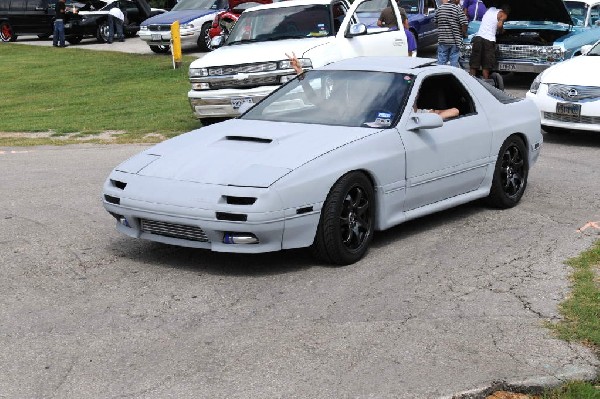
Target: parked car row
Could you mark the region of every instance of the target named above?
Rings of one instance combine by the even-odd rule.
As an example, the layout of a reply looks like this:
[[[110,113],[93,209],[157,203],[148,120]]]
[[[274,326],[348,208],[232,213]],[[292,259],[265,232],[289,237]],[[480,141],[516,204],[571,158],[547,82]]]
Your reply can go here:
[[[105,42],[108,38],[108,27],[107,23],[109,11],[115,4],[122,10],[126,18],[124,22],[124,34],[129,37],[135,36],[140,28],[140,23],[150,17],[165,12],[165,10],[151,8],[145,0],[92,0],[84,2],[67,2],[67,19],[65,23],[65,35],[70,44],[76,44],[86,37],[96,37],[99,42]],[[56,0],[0,0],[0,39],[4,42],[15,41],[19,35],[37,35],[41,38],[50,37],[53,32],[53,22],[55,15]]]

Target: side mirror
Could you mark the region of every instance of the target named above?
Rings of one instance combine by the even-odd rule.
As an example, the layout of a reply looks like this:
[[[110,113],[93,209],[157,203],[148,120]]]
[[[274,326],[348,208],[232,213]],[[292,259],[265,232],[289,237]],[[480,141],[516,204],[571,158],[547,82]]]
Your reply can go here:
[[[441,116],[435,113],[424,112],[422,113],[415,113],[410,116],[409,121],[407,128],[408,130],[413,131],[424,129],[429,129],[441,127],[443,124],[443,120]]]
[[[210,42],[210,43],[213,48],[217,48],[222,46],[224,42],[224,37],[223,35],[220,35],[213,37]]]
[[[367,29],[366,25],[362,23],[357,23],[359,24],[354,24],[350,25],[347,32],[345,36],[347,38],[361,35],[365,35],[367,33]]]
[[[435,13],[436,9],[434,8],[428,8],[426,12],[428,14],[426,15],[431,15]]]
[[[593,45],[585,45],[581,47],[581,51],[580,49],[582,55],[585,55],[592,49]]]

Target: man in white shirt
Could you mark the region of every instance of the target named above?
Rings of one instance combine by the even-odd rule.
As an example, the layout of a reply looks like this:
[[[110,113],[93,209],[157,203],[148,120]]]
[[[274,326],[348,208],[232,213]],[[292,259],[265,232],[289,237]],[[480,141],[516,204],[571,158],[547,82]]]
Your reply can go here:
[[[113,3],[113,7],[109,10],[108,21],[109,33],[107,43],[112,44],[115,32],[116,28],[117,40],[120,42],[124,42],[124,38],[123,27],[125,18],[123,13],[120,9],[118,5],[118,1]]]
[[[496,59],[495,55],[496,49],[496,34],[502,31],[504,22],[507,18],[510,11],[510,7],[504,4],[501,9],[493,7],[488,8],[481,21],[479,29],[472,41],[472,50],[470,58],[470,74],[474,76],[481,67],[482,71],[482,78],[489,79],[491,70],[496,66]]]

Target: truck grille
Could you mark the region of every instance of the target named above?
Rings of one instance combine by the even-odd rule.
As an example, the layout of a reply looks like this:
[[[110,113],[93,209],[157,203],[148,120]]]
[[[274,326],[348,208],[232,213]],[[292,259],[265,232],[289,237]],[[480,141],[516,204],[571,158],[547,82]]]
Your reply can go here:
[[[252,73],[269,72],[277,70],[277,62],[262,62],[264,63],[243,64],[245,65],[226,66],[214,67],[208,68],[209,76],[220,76],[235,75],[239,73],[245,74]]]
[[[208,242],[208,239],[202,229],[196,226],[183,225],[145,219],[141,219],[141,230],[144,232],[168,237],[177,238],[193,241]]]
[[[553,97],[569,101],[577,101],[599,99],[600,97],[600,87],[586,86],[573,86],[558,84],[550,84],[548,90],[548,94]]]
[[[558,60],[549,61],[549,57],[553,58],[553,47],[547,46],[517,45],[498,44],[496,52],[496,59],[499,61],[505,61],[516,60],[520,61],[538,63],[553,62]],[[469,46],[461,45],[461,59],[467,61],[470,59],[471,51],[471,47]]]
[[[564,122],[572,123],[587,124],[600,124],[600,117],[586,116],[571,116],[558,114],[550,112],[544,112],[544,118],[548,120]]]
[[[250,77],[246,79],[240,80],[231,80],[229,79],[210,81],[210,85],[211,89],[238,88],[249,88],[267,85],[279,85],[279,76],[258,76],[256,77]]]

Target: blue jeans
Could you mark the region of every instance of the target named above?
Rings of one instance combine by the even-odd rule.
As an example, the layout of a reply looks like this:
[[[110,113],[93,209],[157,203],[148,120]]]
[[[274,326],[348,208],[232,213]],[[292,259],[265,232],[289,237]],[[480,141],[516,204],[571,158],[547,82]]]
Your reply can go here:
[[[65,46],[65,38],[64,21],[62,20],[55,20],[54,24],[53,37],[53,45],[56,46],[60,43],[60,46]]]
[[[108,17],[108,24],[109,30],[108,43],[112,43],[114,35],[116,30],[117,39],[120,41],[124,41],[123,26],[123,20],[120,19],[109,14]]]
[[[451,66],[460,67],[458,60],[459,60],[460,51],[459,46],[455,45],[443,44],[438,44],[438,65],[445,65],[449,62]]]

